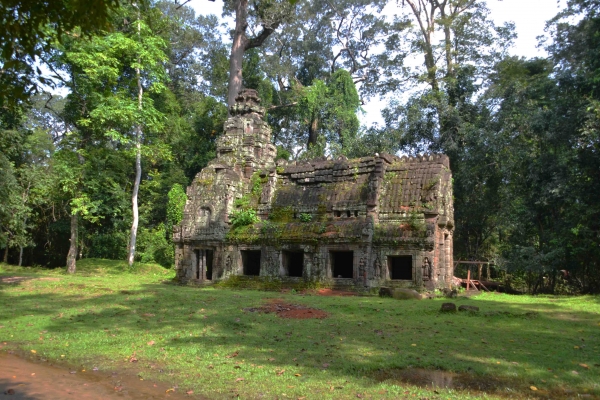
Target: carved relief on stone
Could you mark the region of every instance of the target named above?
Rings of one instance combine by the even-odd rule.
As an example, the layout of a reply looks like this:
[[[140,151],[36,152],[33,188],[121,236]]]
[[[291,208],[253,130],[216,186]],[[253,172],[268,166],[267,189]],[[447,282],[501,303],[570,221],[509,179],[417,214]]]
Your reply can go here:
[[[374,269],[374,273],[375,279],[380,279],[381,277],[381,262],[378,256],[375,260],[373,265]]]
[[[435,230],[435,226],[434,222],[431,222],[427,221],[426,228],[426,233],[427,237],[432,237],[434,234]]]
[[[269,204],[272,200],[272,198],[274,194],[277,181],[277,178],[275,174],[271,174],[273,175],[270,175],[267,182],[263,187],[262,193],[261,194],[260,203],[263,204]]]
[[[212,213],[210,208],[206,206],[201,206],[197,211],[195,217],[195,224],[197,228],[206,228],[210,224],[211,218]]]
[[[312,260],[312,264],[314,268],[315,271],[318,270],[320,262],[319,263],[319,258],[317,253],[316,252],[313,256]]]
[[[225,271],[230,272],[234,272],[231,270],[232,260],[231,255],[229,254],[227,254],[225,258]]]
[[[427,281],[431,280],[432,276],[432,266],[431,262],[428,257],[424,257],[423,259],[422,270],[422,277],[423,281]]]
[[[362,278],[366,276],[366,268],[367,262],[366,251],[365,253],[363,250],[362,255],[359,260],[359,277]]]
[[[268,252],[267,259],[267,268],[268,270],[277,271],[278,262],[277,264],[276,262],[276,257],[274,257],[274,253],[272,252]]]

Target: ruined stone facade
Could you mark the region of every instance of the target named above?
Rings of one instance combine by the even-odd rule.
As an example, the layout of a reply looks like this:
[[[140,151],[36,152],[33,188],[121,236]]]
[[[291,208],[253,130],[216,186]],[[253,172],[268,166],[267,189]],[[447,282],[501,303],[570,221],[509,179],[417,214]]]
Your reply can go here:
[[[293,281],[319,281],[336,285],[363,287],[393,286],[423,288],[448,287],[453,275],[453,223],[452,182],[448,157],[444,155],[431,155],[416,157],[401,157],[385,154],[349,160],[343,157],[334,160],[326,158],[296,162],[276,161],[276,148],[270,141],[270,127],[263,121],[264,111],[254,90],[241,91],[225,125],[225,133],[217,140],[217,157],[197,175],[188,189],[183,221],[174,229],[177,277],[182,281],[222,280],[234,275],[245,275]]]

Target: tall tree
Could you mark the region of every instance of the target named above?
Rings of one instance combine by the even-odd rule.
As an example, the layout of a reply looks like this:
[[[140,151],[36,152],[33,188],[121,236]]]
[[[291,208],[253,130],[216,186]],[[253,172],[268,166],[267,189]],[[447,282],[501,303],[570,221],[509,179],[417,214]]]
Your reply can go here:
[[[434,0],[408,0],[404,3],[409,13],[400,18],[413,22],[413,31],[407,37],[423,58],[418,66],[407,71],[405,87],[413,92],[404,103],[394,99],[383,113],[388,131],[386,136],[395,130],[401,148],[409,153],[440,152],[449,154],[455,182],[454,189],[457,226],[455,235],[456,255],[465,258],[489,258],[497,256],[497,227],[501,205],[500,181],[501,174],[498,168],[499,149],[490,146],[496,143],[490,121],[492,113],[488,105],[480,99],[481,94],[488,88],[495,66],[507,56],[508,49],[514,37],[511,25],[495,26],[489,17],[489,11],[483,1],[471,0],[442,1]],[[394,50],[389,52],[388,57],[393,56]]]
[[[235,105],[235,99],[242,87],[243,78],[242,69],[244,54],[247,51],[254,48],[260,47],[265,41],[279,26],[285,20],[291,17],[293,7],[289,1],[260,1],[252,3],[253,8],[249,8],[249,4],[248,0],[232,0],[225,2],[225,10],[235,15],[235,26],[233,33],[231,51],[229,59],[229,77],[227,102],[229,107]],[[250,22],[255,26],[260,26],[261,31],[254,35],[249,37],[247,33]]]
[[[132,220],[128,253],[128,264],[132,264],[134,260],[139,219],[138,210],[138,194],[142,173],[142,153],[146,152],[150,157],[170,157],[169,151],[157,137],[164,123],[164,115],[154,107],[154,102],[148,93],[159,93],[164,90],[167,77],[164,67],[166,59],[164,52],[165,42],[153,32],[149,23],[156,15],[153,9],[136,8],[123,9],[122,22],[114,32],[99,36],[95,36],[88,40],[73,40],[66,49],[64,66],[72,72],[71,80],[68,84],[73,91],[71,95],[73,105],[81,107],[74,123],[77,128],[92,134],[100,134],[122,150],[131,152],[134,158],[135,172],[132,191]]]

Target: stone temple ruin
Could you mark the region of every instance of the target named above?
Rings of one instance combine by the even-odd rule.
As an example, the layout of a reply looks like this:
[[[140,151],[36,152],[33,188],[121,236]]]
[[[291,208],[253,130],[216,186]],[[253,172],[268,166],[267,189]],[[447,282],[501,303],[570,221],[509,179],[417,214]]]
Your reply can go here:
[[[399,157],[383,154],[355,159],[338,158],[291,162],[276,159],[276,149],[270,140],[271,130],[263,119],[264,113],[255,90],[243,90],[238,96],[225,125],[225,133],[217,141],[217,156],[196,177],[187,191],[188,199],[181,224],[174,228],[177,278],[184,282],[217,281],[237,275],[253,276],[257,279],[278,279],[289,282],[318,281],[336,286],[350,286],[359,288],[384,286],[422,288],[449,287],[453,276],[453,211],[452,182],[448,157],[444,155],[430,155],[415,157]]]

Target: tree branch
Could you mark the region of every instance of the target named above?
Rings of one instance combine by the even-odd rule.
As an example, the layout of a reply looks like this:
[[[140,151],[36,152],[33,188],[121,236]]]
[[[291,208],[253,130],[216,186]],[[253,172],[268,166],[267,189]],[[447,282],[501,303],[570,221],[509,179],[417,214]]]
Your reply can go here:
[[[251,39],[246,39],[244,47],[245,51],[253,48],[260,47],[263,43],[279,26],[281,22],[274,22],[271,26],[267,26],[263,25],[262,31],[255,37]]]
[[[281,105],[273,105],[268,108],[268,111],[291,107],[295,106],[299,103],[297,102],[291,102],[293,103],[289,103]]]

